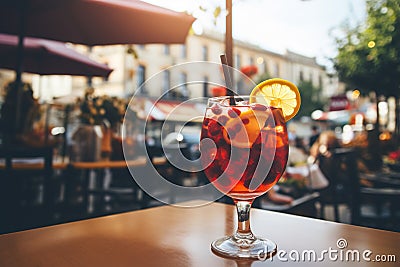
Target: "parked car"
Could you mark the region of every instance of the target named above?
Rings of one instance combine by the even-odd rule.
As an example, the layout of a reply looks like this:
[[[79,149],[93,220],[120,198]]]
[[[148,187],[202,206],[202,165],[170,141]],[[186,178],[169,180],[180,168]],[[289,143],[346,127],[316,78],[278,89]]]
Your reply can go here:
[[[162,144],[163,148],[166,153],[174,153],[178,148],[186,158],[190,160],[197,160],[200,156],[199,144],[200,140],[200,131],[196,132],[193,132],[174,132],[170,133],[163,139]]]
[[[198,159],[200,158],[200,151],[199,147],[201,128],[184,128],[182,131],[169,133],[162,139],[162,148],[161,148],[171,161],[172,162],[178,163],[179,167],[175,165],[175,168],[172,177],[169,175],[169,180],[176,184],[183,185],[183,178],[195,178],[195,185],[203,185],[209,183],[208,179],[205,177],[204,172],[197,170],[201,170],[201,165]],[[182,155],[190,161],[188,162],[182,161]],[[181,156],[178,152],[182,152]]]

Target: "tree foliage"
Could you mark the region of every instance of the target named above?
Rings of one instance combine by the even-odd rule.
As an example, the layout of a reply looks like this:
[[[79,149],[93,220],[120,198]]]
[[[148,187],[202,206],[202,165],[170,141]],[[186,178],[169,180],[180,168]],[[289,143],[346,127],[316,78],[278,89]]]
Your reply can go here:
[[[400,5],[398,0],[367,0],[367,19],[365,25],[359,25],[353,28],[347,26],[344,30],[344,37],[336,40],[338,48],[338,54],[334,61],[334,66],[338,73],[341,80],[353,86],[358,87],[361,92],[375,91],[379,94],[389,96],[399,96],[400,84]]]
[[[295,117],[299,118],[303,116],[310,116],[313,111],[318,110],[322,110],[324,105],[324,101],[322,100],[320,96],[322,89],[320,88],[314,87],[312,83],[309,81],[302,81],[298,84],[298,88],[300,92],[302,104],[298,113]]]

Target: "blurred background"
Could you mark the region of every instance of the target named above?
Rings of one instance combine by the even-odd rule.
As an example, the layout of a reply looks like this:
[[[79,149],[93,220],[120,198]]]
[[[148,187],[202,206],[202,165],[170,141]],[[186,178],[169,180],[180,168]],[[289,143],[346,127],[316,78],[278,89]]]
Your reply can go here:
[[[7,145],[7,136],[18,136],[17,143],[29,148],[51,147],[51,160],[65,164],[52,167],[52,192],[62,192],[55,199],[64,206],[48,220],[11,227],[7,223],[4,232],[163,204],[147,198],[129,178],[124,182],[116,181],[115,177],[129,176],[128,172],[106,164],[82,166],[73,162],[102,162],[106,160],[123,160],[121,142],[132,142],[132,157],[136,158],[134,145],[145,139],[153,160],[165,156],[159,148],[162,140],[160,128],[169,112],[187,99],[225,95],[225,88],[208,82],[218,80],[223,84],[223,79],[210,68],[199,71],[184,70],[170,72],[168,68],[178,64],[195,61],[220,62],[220,55],[228,49],[232,50],[231,65],[245,74],[256,83],[276,76],[298,84],[302,98],[301,110],[288,126],[292,150],[300,149],[305,156],[289,158],[289,167],[293,167],[282,180],[278,193],[289,195],[292,199],[276,199],[277,203],[258,203],[258,207],[398,231],[399,219],[400,152],[399,147],[400,8],[397,0],[307,0],[264,1],[260,0],[206,1],[162,1],[150,0],[146,2],[190,15],[196,19],[190,25],[183,42],[167,41],[97,45],[68,42],[62,45],[101,65],[105,73],[62,75],[36,74],[22,68],[21,85],[23,91],[21,127],[14,133],[7,115],[7,97],[16,85],[16,70],[0,62],[1,146]],[[323,149],[313,156],[312,149],[314,143],[332,151],[330,159],[343,159],[343,171],[333,174],[331,166],[320,166],[330,183],[328,188],[311,188],[307,183],[309,172],[303,173],[301,167],[309,164],[309,156],[322,157]],[[197,143],[202,122],[195,121],[186,126],[184,116],[167,124],[168,143],[184,146],[187,158],[196,158],[199,154]],[[39,203],[44,186],[39,178],[14,185],[17,191],[24,190],[17,206],[27,206],[28,191]],[[121,127],[126,109],[133,95],[135,100],[130,110],[137,118],[137,125],[132,125],[126,139],[122,140]],[[135,128],[144,126],[142,114],[148,111],[149,105],[156,107],[157,113],[146,127],[146,136],[139,135]],[[206,182],[201,174],[185,173],[183,180],[176,183],[196,185]],[[372,222],[361,220],[363,193],[369,201],[368,213],[381,218]],[[159,168],[164,175],[177,176],[173,167],[161,161]],[[205,102],[187,107],[195,116],[204,114]],[[319,137],[327,131],[335,139],[336,145],[324,144]],[[243,94],[249,94],[253,89],[237,79],[235,86]],[[357,167],[357,174],[348,174],[348,157],[357,159],[352,164]],[[229,49],[226,41],[230,36],[226,18],[232,16],[231,34],[233,40]],[[162,71],[162,78],[148,86],[145,81]],[[136,22],[126,20],[127,29]],[[171,90],[171,83],[183,85]],[[4,61],[9,50],[1,52]],[[334,150],[347,147],[351,152]],[[204,81],[187,86],[189,81]],[[66,197],[66,188],[73,193]],[[150,23],[142,25],[145,32]],[[348,176],[357,176],[356,182]],[[77,204],[83,207],[78,213]],[[154,103],[162,95],[162,100]]]

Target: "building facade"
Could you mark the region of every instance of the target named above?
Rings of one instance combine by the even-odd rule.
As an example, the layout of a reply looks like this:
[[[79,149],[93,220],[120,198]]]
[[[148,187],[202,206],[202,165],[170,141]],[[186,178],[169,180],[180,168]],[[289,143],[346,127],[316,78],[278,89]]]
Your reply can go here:
[[[150,88],[144,88],[142,94],[155,97],[164,93],[170,86],[178,81],[182,83],[199,80],[224,83],[221,79],[221,73],[216,73],[214,68],[206,69],[199,71],[183,70],[179,73],[167,71],[169,67],[178,64],[202,61],[220,63],[220,55],[224,50],[224,35],[214,33],[206,33],[201,35],[189,35],[185,45],[151,45],[133,46],[131,50],[125,51],[124,70],[124,84],[122,94],[129,95],[135,93],[143,82],[163,72],[157,82],[153,83]],[[338,93],[339,86],[338,79],[329,75],[323,66],[319,65],[314,58],[303,56],[290,51],[280,54],[269,51],[248,43],[235,40],[234,45],[234,68],[239,70],[246,66],[256,66],[258,70],[257,74],[251,77],[255,82],[261,76],[266,74],[270,77],[278,77],[289,80],[297,84],[302,81],[311,81],[314,87],[321,88],[321,96],[327,98]],[[203,97],[212,96],[212,82],[207,88],[203,85],[192,86],[188,92],[184,91],[176,93],[177,96]],[[242,84],[237,84],[235,88],[241,88]],[[241,91],[245,94],[250,92]]]
[[[219,83],[224,84],[220,73],[216,73],[214,68],[205,68],[198,70],[180,68],[171,70],[170,67],[179,64],[190,62],[213,62],[220,65],[220,55],[224,50],[224,35],[219,33],[204,33],[200,35],[189,35],[185,44],[164,45],[160,44],[98,46],[90,48],[83,46],[73,46],[80,52],[85,53],[97,61],[105,63],[114,69],[108,79],[97,78],[54,76],[43,76],[24,74],[24,80],[33,84],[35,95],[45,101],[61,96],[78,97],[83,96],[83,91],[89,86],[93,86],[96,90],[96,94],[128,97],[136,93],[147,96],[156,97],[166,93],[173,85],[181,84],[169,96],[170,98],[205,97],[211,96],[213,83]],[[322,97],[328,97],[338,93],[339,83],[337,78],[329,76],[323,66],[317,64],[316,59],[297,54],[288,50],[283,54],[275,53],[245,42],[234,40],[234,68],[239,69],[246,66],[257,66],[258,73],[251,77],[255,82],[262,75],[267,73],[269,77],[278,77],[289,80],[297,84],[301,81],[310,81],[316,87],[321,88]],[[5,84],[7,80],[11,80],[13,71],[2,71],[0,77],[0,83]],[[249,93],[251,89],[242,84],[235,84],[241,93]],[[185,84],[192,81],[204,81],[187,87]],[[141,86],[144,82],[151,80],[151,86]]]

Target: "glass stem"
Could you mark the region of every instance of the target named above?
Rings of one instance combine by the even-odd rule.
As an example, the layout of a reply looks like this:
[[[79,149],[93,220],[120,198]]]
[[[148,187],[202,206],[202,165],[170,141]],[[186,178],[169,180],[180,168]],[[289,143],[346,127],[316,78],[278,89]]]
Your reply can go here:
[[[234,200],[236,206],[238,217],[238,225],[234,238],[238,240],[239,244],[240,242],[239,240],[247,239],[248,240],[254,240],[255,238],[251,230],[250,225],[250,211],[253,200],[249,200],[244,201],[242,200],[238,201]]]

